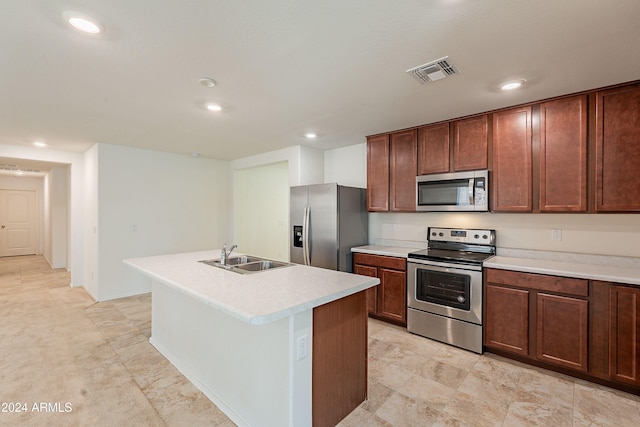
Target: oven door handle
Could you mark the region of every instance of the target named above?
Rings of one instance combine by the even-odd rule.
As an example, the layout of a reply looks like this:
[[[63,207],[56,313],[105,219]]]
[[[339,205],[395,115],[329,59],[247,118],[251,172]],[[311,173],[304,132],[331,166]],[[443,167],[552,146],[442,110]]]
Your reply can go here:
[[[432,261],[424,261],[412,259],[408,261],[408,266],[415,266],[416,268],[429,269],[437,271],[446,272],[458,272],[461,274],[468,274],[468,272],[482,272],[482,266],[480,265],[454,264],[442,262]]]

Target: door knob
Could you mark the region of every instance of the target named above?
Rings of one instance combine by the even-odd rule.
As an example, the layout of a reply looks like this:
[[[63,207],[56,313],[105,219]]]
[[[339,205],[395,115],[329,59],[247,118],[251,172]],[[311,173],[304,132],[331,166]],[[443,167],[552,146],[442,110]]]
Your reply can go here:
[[[5,229],[6,226],[4,225],[0,226],[3,228],[1,229]]]

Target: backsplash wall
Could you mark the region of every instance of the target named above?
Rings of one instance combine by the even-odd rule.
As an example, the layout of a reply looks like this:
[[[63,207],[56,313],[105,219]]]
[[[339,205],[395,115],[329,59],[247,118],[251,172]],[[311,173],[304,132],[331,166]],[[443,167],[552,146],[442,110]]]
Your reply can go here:
[[[496,229],[497,249],[518,249],[566,252],[586,254],[640,257],[640,214],[504,214],[482,213],[369,213],[369,244],[391,244],[402,245],[405,241],[408,246],[425,246],[428,226]],[[553,229],[561,230],[561,241],[552,240]]]

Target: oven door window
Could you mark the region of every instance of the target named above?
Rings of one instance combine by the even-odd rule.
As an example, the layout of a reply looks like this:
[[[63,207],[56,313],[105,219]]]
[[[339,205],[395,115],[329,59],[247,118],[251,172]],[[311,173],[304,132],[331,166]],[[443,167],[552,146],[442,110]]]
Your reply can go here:
[[[470,293],[471,277],[467,275],[458,274],[421,269],[417,269],[416,274],[416,300],[457,308],[462,310],[469,311],[470,309],[471,298]]]

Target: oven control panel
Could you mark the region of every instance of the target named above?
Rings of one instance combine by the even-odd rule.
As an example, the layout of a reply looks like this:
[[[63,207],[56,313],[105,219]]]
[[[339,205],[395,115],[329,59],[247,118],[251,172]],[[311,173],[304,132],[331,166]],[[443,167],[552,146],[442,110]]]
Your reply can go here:
[[[493,245],[495,244],[495,230],[473,229],[444,228],[428,227],[428,241],[457,242],[470,244]]]

